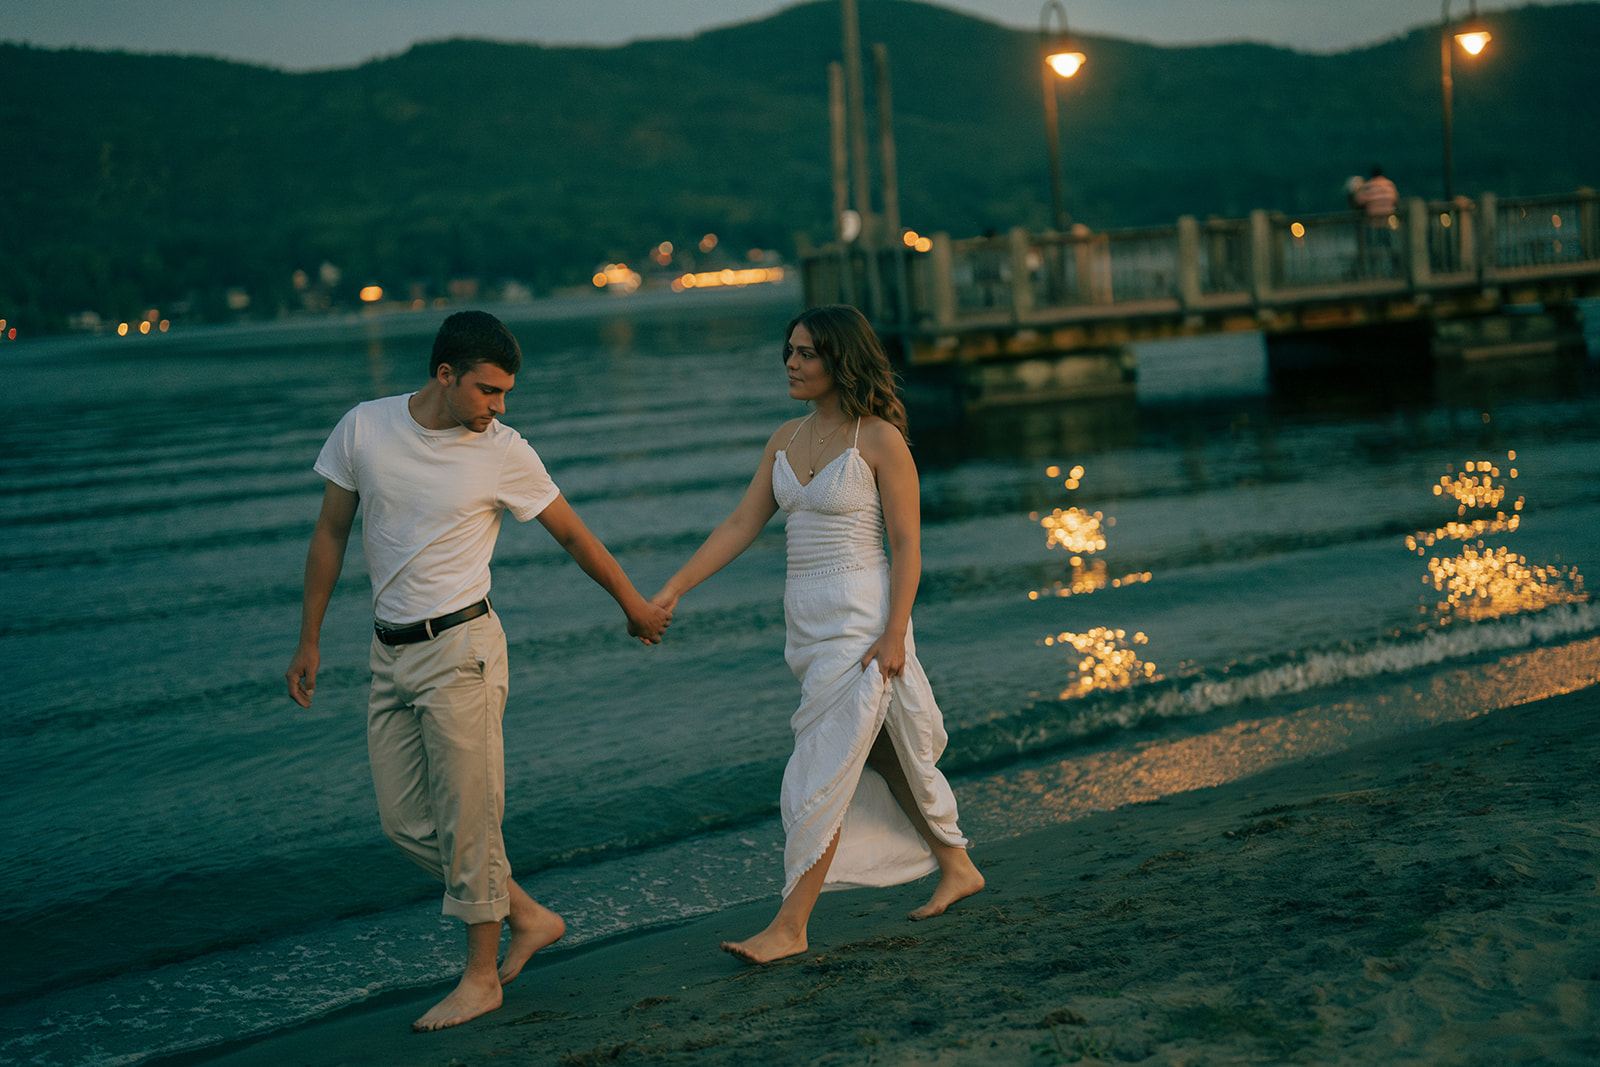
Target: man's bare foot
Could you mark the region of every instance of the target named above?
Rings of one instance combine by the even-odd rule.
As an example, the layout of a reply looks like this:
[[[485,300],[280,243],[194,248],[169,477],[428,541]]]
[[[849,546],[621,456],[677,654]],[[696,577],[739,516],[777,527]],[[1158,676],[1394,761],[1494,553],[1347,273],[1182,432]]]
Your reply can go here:
[[[985,879],[963,852],[961,863],[954,869],[943,873],[934,893],[925,905],[909,913],[908,918],[914,921],[926,919],[943,914],[949,906],[982,890],[985,885]]]
[[[498,981],[487,982],[464,975],[455,990],[412,1024],[413,1031],[422,1032],[435,1031],[455,1026],[497,1009],[502,1005],[503,995]]]
[[[507,921],[512,932],[505,955],[498,968],[498,978],[502,985],[513,981],[534,953],[561,938],[566,928],[564,920],[558,915],[534,901],[519,889],[512,896],[512,908]]]
[[[779,929],[775,924],[758,934],[741,942],[721,942],[720,949],[748,963],[761,964],[805,952],[809,946],[803,929],[798,935]]]

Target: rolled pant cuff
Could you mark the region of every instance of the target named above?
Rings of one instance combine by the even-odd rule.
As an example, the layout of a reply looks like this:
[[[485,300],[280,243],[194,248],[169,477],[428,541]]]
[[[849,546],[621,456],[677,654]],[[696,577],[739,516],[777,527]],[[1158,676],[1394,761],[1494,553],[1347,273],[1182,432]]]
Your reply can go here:
[[[508,893],[487,901],[463,901],[446,894],[443,899],[443,914],[470,924],[477,924],[503,921],[510,913],[510,898]]]

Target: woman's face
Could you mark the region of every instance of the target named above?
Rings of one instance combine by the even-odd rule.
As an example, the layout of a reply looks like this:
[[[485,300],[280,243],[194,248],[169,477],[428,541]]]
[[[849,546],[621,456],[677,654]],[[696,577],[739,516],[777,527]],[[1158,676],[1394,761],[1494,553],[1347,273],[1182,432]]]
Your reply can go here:
[[[831,393],[834,389],[834,381],[825,361],[814,347],[812,336],[804,324],[797,324],[793,329],[786,344],[785,363],[790,397],[804,401],[814,401]]]

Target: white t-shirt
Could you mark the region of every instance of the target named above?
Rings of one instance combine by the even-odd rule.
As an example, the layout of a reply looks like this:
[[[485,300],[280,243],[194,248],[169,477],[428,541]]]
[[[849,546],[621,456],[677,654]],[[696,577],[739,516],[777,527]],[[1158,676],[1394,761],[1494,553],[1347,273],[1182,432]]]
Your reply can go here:
[[[504,510],[523,523],[539,515],[560,493],[536,452],[518,432],[494,420],[483,433],[460,427],[436,431],[419,425],[409,413],[407,394],[365,402],[347,412],[333,431],[314,465],[318,474],[361,497],[363,543],[372,580],[374,616],[385,624],[404,625],[439,616],[470,605],[490,593],[489,565]]]

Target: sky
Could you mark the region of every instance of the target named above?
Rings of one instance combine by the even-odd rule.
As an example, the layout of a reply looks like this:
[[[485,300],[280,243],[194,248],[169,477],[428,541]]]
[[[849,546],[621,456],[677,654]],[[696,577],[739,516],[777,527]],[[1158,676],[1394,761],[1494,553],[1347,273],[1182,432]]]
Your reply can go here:
[[[766,17],[794,0],[8,0],[0,5],[0,40],[53,48],[67,47],[208,55],[299,71],[355,66],[371,58],[399,54],[416,42],[462,36],[549,44],[616,45],[633,39],[689,36],[704,30]],[[1249,40],[1318,52],[1334,52],[1386,40],[1424,23],[1438,23],[1443,6],[1435,0],[1062,0],[1072,32],[1172,44]],[[1038,29],[1044,6],[1039,0],[939,0],[939,4],[1013,28]],[[1520,5],[1512,0],[1480,0],[1481,11]],[[1443,0],[1453,16],[1467,12],[1470,0]]]

